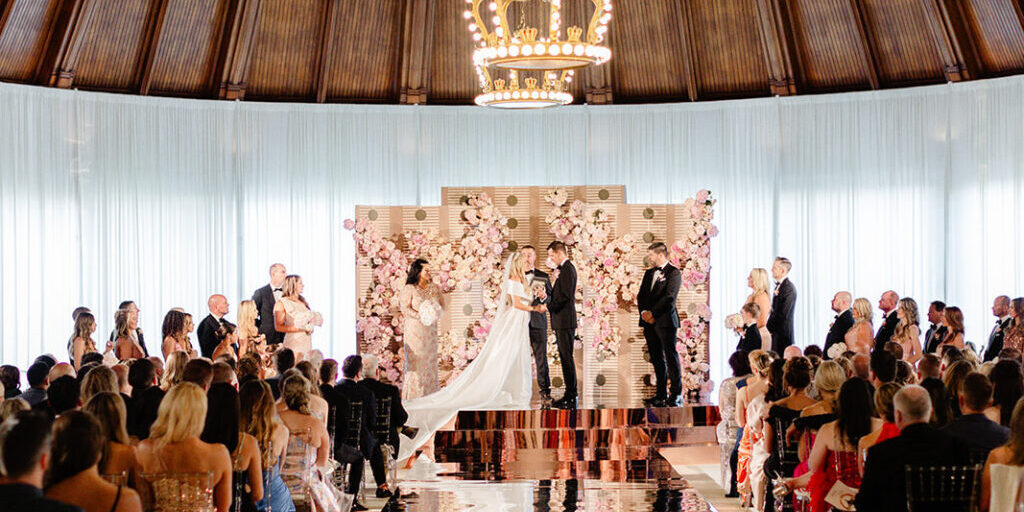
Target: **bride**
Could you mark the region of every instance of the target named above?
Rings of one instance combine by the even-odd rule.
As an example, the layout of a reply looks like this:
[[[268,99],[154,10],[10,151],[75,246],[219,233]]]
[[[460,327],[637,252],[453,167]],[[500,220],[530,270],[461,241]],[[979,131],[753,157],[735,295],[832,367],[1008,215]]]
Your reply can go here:
[[[402,439],[399,460],[404,460],[426,442],[461,410],[499,409],[524,409],[528,407],[532,392],[532,379],[528,325],[531,312],[546,312],[545,305],[531,306],[532,297],[526,285],[525,269],[527,260],[523,254],[517,253],[509,257],[506,265],[499,303],[489,335],[477,358],[469,364],[459,376],[447,386],[432,394],[406,401],[404,405],[409,414],[406,425],[420,429],[414,439]]]

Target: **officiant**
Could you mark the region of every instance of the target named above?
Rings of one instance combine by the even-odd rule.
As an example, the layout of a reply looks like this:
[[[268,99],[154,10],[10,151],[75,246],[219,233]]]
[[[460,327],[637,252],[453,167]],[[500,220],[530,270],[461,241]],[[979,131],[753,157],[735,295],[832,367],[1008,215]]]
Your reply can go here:
[[[547,353],[547,314],[540,312],[530,312],[529,333],[532,352],[536,367],[537,379],[543,407],[548,407],[552,404]],[[547,304],[550,300],[552,289],[551,282],[548,274],[535,267],[537,255],[536,250],[532,245],[526,245],[521,248],[527,264],[526,277],[534,296],[533,305]]]

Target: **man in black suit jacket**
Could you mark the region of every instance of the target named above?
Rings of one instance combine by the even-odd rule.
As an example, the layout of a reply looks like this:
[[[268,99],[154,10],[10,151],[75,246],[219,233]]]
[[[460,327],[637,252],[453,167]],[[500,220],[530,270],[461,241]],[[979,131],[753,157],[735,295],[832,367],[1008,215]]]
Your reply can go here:
[[[997,317],[996,325],[990,334],[989,341],[984,354],[984,361],[990,361],[996,359],[999,353],[1003,348],[1003,342],[1006,330],[1010,328],[1013,324],[1013,318],[1010,312],[1010,297],[1003,295],[995,298],[992,309],[993,315]]]
[[[876,334],[875,339],[875,347],[884,347],[885,343],[891,340],[896,328],[900,322],[896,310],[899,300],[899,296],[895,292],[890,290],[883,293],[878,303],[879,308],[882,312],[882,317],[883,321]]]
[[[924,349],[925,353],[935,353],[938,349],[938,347],[946,335],[947,328],[941,324],[945,307],[944,301],[934,301],[930,304],[927,316],[931,325],[926,334],[925,338]]]
[[[753,302],[744,305],[741,310],[741,316],[744,326],[744,331],[737,346],[736,350],[749,353],[755,350],[761,350],[762,338],[756,322],[760,314],[760,306]]]
[[[850,308],[852,303],[852,296],[849,292],[841,291],[834,295],[831,307],[836,312],[836,316],[828,332],[823,351],[825,360],[832,359],[829,354],[829,350],[833,345],[845,342],[845,335],[854,324],[855,322]]]
[[[532,352],[536,366],[537,380],[543,405],[547,406],[551,404],[550,384],[547,353],[547,329],[548,325],[546,313],[541,312],[530,312],[529,333]],[[530,284],[538,292],[532,303],[533,306],[550,303],[552,288],[548,274],[536,268],[536,249],[530,245],[522,246],[522,251],[527,260],[527,266],[526,277],[529,283],[537,283],[536,285]]]
[[[229,311],[229,306],[226,297],[222,295],[216,294],[210,296],[208,300],[208,307],[210,312],[201,322],[197,328],[197,336],[201,351],[201,356],[212,359],[213,353],[219,343],[219,340],[216,333],[223,323],[225,322],[224,317]]]
[[[377,357],[369,354],[363,358],[363,378],[358,382],[372,392],[378,401],[386,397],[391,399],[389,415],[390,419],[389,431],[386,439],[377,438],[378,443],[385,443],[394,448],[393,458],[397,458],[399,446],[399,429],[404,426],[409,416],[401,401],[401,393],[398,387],[379,380],[379,367]],[[377,450],[370,462],[378,489],[377,494],[379,498],[389,497],[391,493],[387,486],[386,469],[381,450]]]
[[[295,366],[295,359],[294,352],[288,348],[282,348],[274,353],[275,367],[278,375],[264,380],[270,387],[275,400],[280,399],[280,382],[284,373]]]
[[[974,372],[967,375],[962,384],[958,396],[958,402],[962,415],[943,428],[943,431],[960,439],[967,445],[971,458],[975,463],[984,464],[992,450],[1007,443],[1010,433],[1009,429],[987,418],[983,412],[992,402],[993,385],[983,374]]]
[[[128,301],[124,301],[119,305],[118,310],[127,310],[131,315],[129,318],[129,327],[135,332],[137,340],[144,354],[148,357],[148,350],[145,344],[144,337],[142,330],[138,325],[139,314],[140,310],[135,302],[130,300]],[[115,342],[117,338],[116,329],[110,332],[110,335],[108,339],[111,342]]]
[[[274,320],[274,307],[277,300],[281,295],[281,288],[287,275],[285,265],[276,262],[270,268],[270,283],[256,290],[252,297],[258,312],[256,323],[259,332],[265,336],[268,346],[276,345],[282,343],[284,339],[284,333],[276,331]]]
[[[771,335],[772,350],[781,355],[787,347],[794,344],[794,313],[797,294],[795,287],[788,278],[792,265],[789,259],[782,257],[777,257],[772,267],[772,275],[776,282],[772,303],[772,307],[766,326]]]
[[[575,408],[577,404],[577,382],[574,355],[575,332],[578,325],[575,302],[577,279],[576,269],[569,260],[564,242],[554,241],[547,248],[549,258],[557,265],[558,275],[553,284],[547,308],[550,313],[552,329],[555,333],[565,385],[565,395],[553,404],[560,408]]]
[[[917,385],[908,385],[899,391],[894,399],[896,423],[901,430],[900,436],[887,440],[868,449],[862,483],[856,498],[856,510],[876,512],[903,512],[907,510],[907,496],[905,466],[923,467],[965,465],[970,461],[966,445],[960,440],[929,425],[932,406],[927,390]],[[932,510],[943,510],[941,506]]]
[[[52,422],[45,414],[36,412],[21,412],[4,422],[0,431],[0,466],[5,467],[5,474],[0,483],[0,500],[4,511],[60,512],[82,512],[81,508],[63,503],[44,497],[42,490],[44,474],[48,465],[53,463],[48,457],[53,436],[52,431]]]
[[[344,397],[351,403],[362,402],[362,423],[360,431],[360,444],[359,449],[364,458],[353,463],[350,473],[350,478],[346,488],[346,493],[357,494],[360,486],[364,465],[364,461],[373,458],[375,453],[379,454],[377,443],[372,431],[376,421],[376,397],[370,389],[358,382],[362,373],[362,356],[354,355],[346,357],[342,364],[342,372],[343,378],[334,387],[334,392]],[[336,434],[342,435],[341,431]]]
[[[653,267],[645,272],[637,297],[637,305],[640,312],[640,323],[647,343],[649,358],[654,370],[656,379],[654,396],[644,401],[651,407],[682,406],[679,357],[676,347],[676,334],[680,324],[676,303],[681,284],[681,275],[678,269],[669,263],[667,247],[661,241],[648,246],[648,258]]]

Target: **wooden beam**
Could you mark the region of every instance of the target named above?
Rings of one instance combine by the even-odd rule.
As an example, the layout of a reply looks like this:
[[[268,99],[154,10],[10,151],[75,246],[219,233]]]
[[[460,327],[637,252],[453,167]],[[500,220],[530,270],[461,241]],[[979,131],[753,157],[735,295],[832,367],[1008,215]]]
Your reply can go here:
[[[963,16],[962,6],[957,2],[952,3],[948,0],[919,0],[927,21],[927,24],[943,67],[943,72],[948,82],[957,82],[981,78],[982,71],[976,45],[971,37]]]
[[[863,0],[850,0],[854,23],[857,30],[862,48],[862,63],[867,74],[869,83],[872,89],[877,90],[880,86],[877,52],[877,48],[871,28],[867,12],[863,4]]]
[[[316,101],[321,104],[326,100],[327,86],[327,78],[331,71],[331,66],[335,57],[335,47],[333,35],[337,29],[341,8],[339,0],[327,0],[324,18],[321,29],[320,52],[318,58],[318,64],[316,72]]]
[[[74,78],[75,68],[80,51],[95,10],[92,0],[62,0],[50,26],[47,30],[45,50],[35,70],[35,82],[47,86],[65,88],[71,87]]]
[[[428,96],[435,13],[436,9],[435,0],[405,0],[402,30],[402,45],[399,99],[399,104],[419,104],[426,103]]]
[[[796,95],[803,82],[797,78],[802,68],[799,54],[789,11],[779,2],[785,0],[754,0],[758,13],[758,22],[771,94],[781,96]]]
[[[686,84],[688,97],[690,101],[698,101],[697,63],[697,56],[695,50],[694,28],[692,21],[693,18],[690,6],[692,2],[685,0],[677,2],[678,10],[677,8],[678,23],[681,30],[681,37],[683,56],[684,71],[686,75]]]
[[[146,20],[145,32],[146,34],[144,50],[141,54],[140,61],[137,65],[139,80],[139,95],[149,95],[152,78],[152,69],[170,0],[157,0]]]
[[[255,35],[261,10],[261,0],[224,0],[228,3],[224,23],[218,36],[218,60],[210,81],[210,88],[214,97],[231,100],[244,98],[252,52],[255,42]]]
[[[0,35],[2,35],[5,28],[10,17],[14,5],[17,0],[0,0]]]
[[[1022,29],[1024,29],[1024,0],[1011,0],[1011,1],[1019,22],[1020,22]]]

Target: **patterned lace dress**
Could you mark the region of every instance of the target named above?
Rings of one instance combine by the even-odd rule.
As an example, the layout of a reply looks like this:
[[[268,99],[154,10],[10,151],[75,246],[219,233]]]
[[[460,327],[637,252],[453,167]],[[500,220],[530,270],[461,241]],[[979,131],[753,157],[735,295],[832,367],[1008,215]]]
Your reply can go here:
[[[438,325],[441,315],[428,325],[424,325],[419,314],[425,303],[441,305],[441,294],[437,286],[431,284],[425,289],[408,283],[402,290],[400,296],[400,306],[403,317],[403,330],[405,354],[405,369],[403,378],[402,395],[403,401],[431,394],[439,389],[438,370]]]

